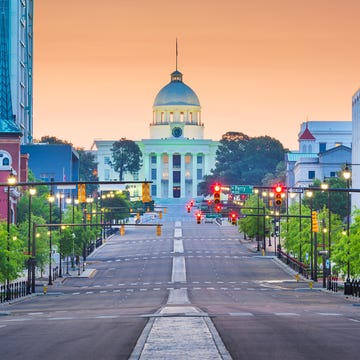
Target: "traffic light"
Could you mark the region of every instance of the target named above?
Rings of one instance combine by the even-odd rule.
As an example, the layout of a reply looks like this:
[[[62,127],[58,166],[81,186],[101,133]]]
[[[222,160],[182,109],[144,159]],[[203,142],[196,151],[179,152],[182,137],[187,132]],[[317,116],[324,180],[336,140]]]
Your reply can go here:
[[[221,184],[216,183],[213,187],[213,191],[214,201],[215,204],[219,204],[220,202],[221,185]]]
[[[312,231],[314,232],[318,232],[319,230],[318,224],[317,213],[316,211],[312,211],[311,215],[312,223]]]
[[[220,213],[221,209],[221,205],[219,204],[217,204],[216,207],[216,212],[219,213]]]
[[[84,184],[78,184],[78,199],[79,203],[83,203],[86,202],[86,185]]]
[[[187,212],[190,213],[191,207],[191,205],[187,205]]]
[[[284,186],[281,184],[276,184],[274,188],[275,198],[275,206],[280,207],[282,205],[282,201],[284,190]]]
[[[232,225],[236,225],[237,218],[237,214],[234,212],[232,212],[231,215],[231,221]]]
[[[201,213],[199,213],[201,212],[197,213],[196,218],[197,216],[197,224],[200,224],[201,222]]]
[[[157,225],[156,230],[156,234],[157,236],[161,236],[162,231],[161,226],[162,225]]]
[[[150,184],[148,183],[142,183],[142,201],[143,203],[147,203],[152,201],[150,194]]]

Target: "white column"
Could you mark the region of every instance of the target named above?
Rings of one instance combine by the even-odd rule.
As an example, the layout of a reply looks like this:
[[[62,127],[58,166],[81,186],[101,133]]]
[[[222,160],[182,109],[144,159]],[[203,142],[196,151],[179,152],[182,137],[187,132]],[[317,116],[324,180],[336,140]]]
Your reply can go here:
[[[173,153],[168,153],[168,168],[169,174],[168,179],[169,177],[168,186],[168,198],[173,198]]]
[[[181,198],[185,198],[186,195],[185,190],[185,154],[181,154],[181,179],[180,184],[181,182],[180,189],[180,196]]]
[[[162,158],[161,154],[157,154],[157,161],[156,165],[157,169],[156,186],[156,196],[157,198],[161,198],[161,183],[163,168]]]
[[[150,180],[149,167],[149,155],[150,154],[146,153],[144,155],[144,163],[143,161],[144,167],[144,180],[147,179],[145,180]]]
[[[192,155],[192,197],[196,197],[197,195],[197,155],[198,154],[194,153]]]

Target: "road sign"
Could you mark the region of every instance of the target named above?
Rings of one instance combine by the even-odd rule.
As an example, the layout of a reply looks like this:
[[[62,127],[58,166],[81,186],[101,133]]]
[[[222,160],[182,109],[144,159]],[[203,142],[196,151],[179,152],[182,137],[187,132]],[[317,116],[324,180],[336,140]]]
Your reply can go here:
[[[205,214],[206,218],[215,218],[219,217],[219,214],[206,214],[206,216]]]
[[[231,185],[230,187],[230,191],[231,193],[236,195],[237,194],[247,194],[249,195],[253,193],[253,186],[245,185]]]

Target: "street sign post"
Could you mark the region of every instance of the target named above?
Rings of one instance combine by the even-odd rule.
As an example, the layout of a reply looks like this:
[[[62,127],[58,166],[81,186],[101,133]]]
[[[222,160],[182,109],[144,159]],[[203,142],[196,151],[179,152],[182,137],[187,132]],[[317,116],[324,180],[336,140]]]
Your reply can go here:
[[[249,195],[253,193],[253,186],[247,185],[231,185],[230,188],[230,192],[233,194],[237,195],[244,194]]]

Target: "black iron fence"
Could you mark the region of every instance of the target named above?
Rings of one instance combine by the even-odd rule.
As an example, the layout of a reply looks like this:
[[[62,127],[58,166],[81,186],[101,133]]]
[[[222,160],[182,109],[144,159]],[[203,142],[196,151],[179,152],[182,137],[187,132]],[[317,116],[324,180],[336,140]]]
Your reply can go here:
[[[309,266],[301,262],[283,251],[278,247],[277,250],[277,257],[283,262],[297,272],[307,278],[309,278],[310,274],[310,271]]]
[[[18,298],[26,296],[27,292],[27,282],[25,281],[19,281],[17,282],[12,282],[7,285],[6,284],[2,285],[0,285],[0,303],[8,302]]]
[[[360,297],[360,280],[354,280],[347,279],[344,283],[344,295],[347,295],[356,297]]]

